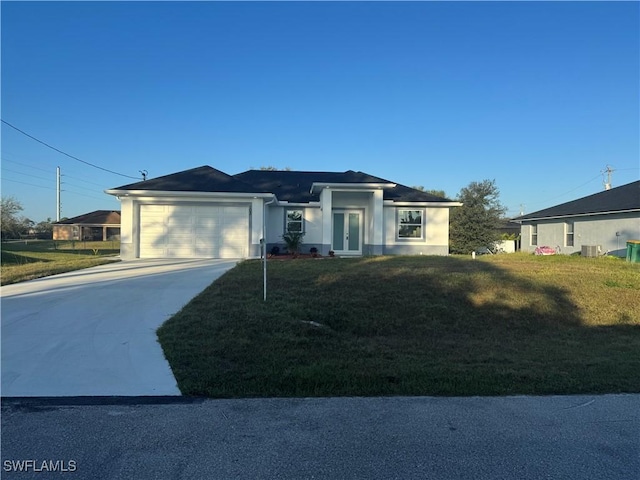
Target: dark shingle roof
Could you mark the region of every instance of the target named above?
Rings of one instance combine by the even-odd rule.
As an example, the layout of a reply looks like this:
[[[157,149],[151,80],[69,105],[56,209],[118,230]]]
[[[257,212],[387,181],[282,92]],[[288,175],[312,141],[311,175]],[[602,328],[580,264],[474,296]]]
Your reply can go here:
[[[119,225],[121,222],[121,216],[120,211],[110,210],[99,210],[53,223],[58,225],[69,224],[94,224],[115,225]]]
[[[319,200],[319,192],[311,193],[312,183],[348,183],[359,184],[378,183],[391,184],[395,183],[366,173],[353,171],[339,172],[276,171],[272,170],[251,170],[231,176],[209,166],[204,166],[115,188],[114,191],[123,190],[202,192],[266,193],[273,193],[281,201],[302,203]],[[398,184],[394,187],[384,190],[383,198],[387,200],[421,202],[454,202],[449,200]]]
[[[163,176],[118,187],[113,190],[138,190],[161,191],[206,192],[245,193],[254,193],[255,189],[251,186],[227,174],[209,166],[203,166],[168,175]]]
[[[640,181],[636,181],[628,184],[555,206],[515,218],[513,221],[518,221],[555,217],[595,214],[610,213],[633,210],[640,211]]]
[[[250,170],[233,176],[237,179],[255,186],[257,191],[274,193],[280,201],[301,203],[319,200],[319,193],[310,193],[313,183],[360,183],[364,184],[371,183],[396,183],[362,172],[358,172],[350,170],[345,172],[317,172],[295,171]],[[425,202],[450,202],[451,200],[445,199],[398,184],[394,187],[385,190],[383,198],[387,200]]]

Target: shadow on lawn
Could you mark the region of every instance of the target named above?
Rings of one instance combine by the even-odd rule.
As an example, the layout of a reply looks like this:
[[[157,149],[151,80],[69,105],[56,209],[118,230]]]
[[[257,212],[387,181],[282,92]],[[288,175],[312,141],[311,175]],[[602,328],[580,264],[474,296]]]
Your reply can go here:
[[[517,259],[508,267],[485,261],[426,256],[422,257],[375,257],[326,261],[276,262],[269,265],[269,300],[263,304],[260,262],[245,262],[213,284],[160,329],[160,340],[184,394],[218,396],[443,395],[567,394],[574,393],[640,392],[640,325],[632,306],[616,317],[588,326],[585,317],[593,321],[593,314],[582,310],[576,299],[575,285],[549,281],[549,265],[538,274],[519,275]],[[526,262],[521,265],[533,271],[541,264]]]
[[[39,258],[7,251],[3,250],[1,254],[1,265],[21,265],[40,262],[50,262],[51,260],[47,259]]]
[[[610,324],[589,325],[584,321],[582,308],[572,300],[572,291],[550,283],[544,274],[538,281],[535,274],[525,277],[493,263],[448,257],[372,257],[335,263],[337,269],[314,276],[311,268],[308,273],[318,294],[318,303],[310,299],[305,320],[329,326],[332,330],[368,345],[364,350],[385,357],[392,366],[396,361],[402,364],[432,365],[431,379],[438,378],[448,394],[457,394],[455,376],[463,377],[477,385],[479,394],[512,393],[562,393],[624,391],[640,391],[640,324],[638,316],[631,307]],[[388,378],[396,378],[391,368]]]

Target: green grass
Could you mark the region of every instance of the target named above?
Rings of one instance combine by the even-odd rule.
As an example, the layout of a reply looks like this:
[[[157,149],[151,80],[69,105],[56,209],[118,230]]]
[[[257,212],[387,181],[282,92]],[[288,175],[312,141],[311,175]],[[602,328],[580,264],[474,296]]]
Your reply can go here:
[[[119,253],[120,246],[118,241],[97,242],[69,241],[51,241],[29,240],[16,242],[2,242],[1,247],[1,269],[0,284],[5,285],[47,276],[86,268],[114,261]]]
[[[269,299],[263,303],[261,264],[257,261],[245,261],[210,286],[159,329],[158,336],[183,394],[216,397],[389,395],[481,395],[640,392],[640,266],[609,258],[591,259],[564,256],[546,257],[517,254],[484,257],[473,261],[467,257],[382,257],[268,262]]]

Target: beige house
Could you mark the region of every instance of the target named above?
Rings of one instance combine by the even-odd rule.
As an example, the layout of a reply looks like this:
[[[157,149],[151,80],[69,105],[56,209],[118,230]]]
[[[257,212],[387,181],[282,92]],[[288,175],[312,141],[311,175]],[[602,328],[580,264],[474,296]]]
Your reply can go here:
[[[120,239],[120,230],[121,216],[120,211],[106,210],[100,210],[53,223],[53,240],[104,241],[116,239]]]

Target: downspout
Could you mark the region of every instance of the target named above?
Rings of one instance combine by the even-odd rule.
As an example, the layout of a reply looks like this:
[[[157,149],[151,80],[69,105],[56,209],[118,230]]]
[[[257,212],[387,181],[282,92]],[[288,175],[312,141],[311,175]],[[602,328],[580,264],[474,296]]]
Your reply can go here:
[[[266,237],[267,232],[266,229],[266,211],[268,206],[276,202],[275,194],[274,197],[270,201],[263,203],[263,226],[262,239],[261,241],[262,245],[263,267],[263,301],[267,302],[266,301],[267,295],[267,257],[266,246],[267,248]]]

